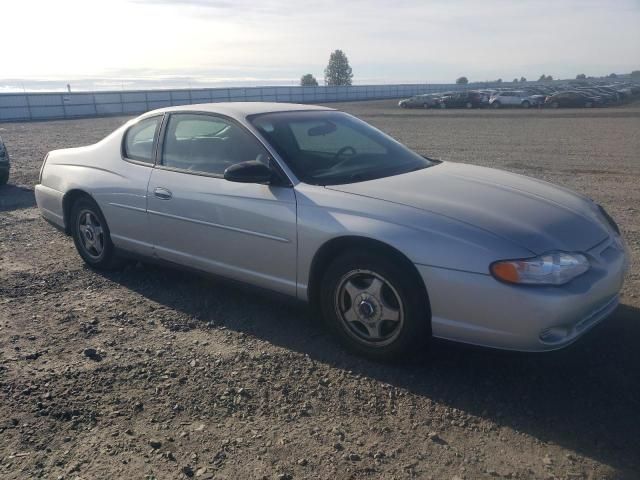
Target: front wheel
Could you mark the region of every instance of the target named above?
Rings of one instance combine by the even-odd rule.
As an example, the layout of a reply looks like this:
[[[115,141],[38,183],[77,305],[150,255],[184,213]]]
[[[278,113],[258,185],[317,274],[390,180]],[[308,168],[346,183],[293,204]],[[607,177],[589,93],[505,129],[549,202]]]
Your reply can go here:
[[[71,225],[71,231],[77,251],[86,263],[91,267],[99,269],[112,269],[120,266],[121,262],[116,256],[114,246],[111,240],[108,225],[97,204],[91,198],[81,198],[73,204],[70,217]]]
[[[364,356],[377,360],[390,360],[405,355],[409,352],[425,345],[430,336],[430,321],[426,293],[415,277],[388,257],[354,250],[345,253],[331,263],[323,278],[321,294],[321,304],[323,316],[329,327],[348,348]]]

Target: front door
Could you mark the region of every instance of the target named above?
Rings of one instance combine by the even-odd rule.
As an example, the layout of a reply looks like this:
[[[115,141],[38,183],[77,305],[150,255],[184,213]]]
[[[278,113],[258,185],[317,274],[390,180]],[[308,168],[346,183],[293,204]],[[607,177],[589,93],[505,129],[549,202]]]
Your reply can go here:
[[[250,160],[269,161],[269,156],[263,146],[245,129],[230,119],[206,114],[176,113],[170,115],[165,131],[158,164],[153,170],[148,188],[148,214],[156,255],[163,259],[292,295],[296,294],[296,202],[293,187],[229,182],[223,178],[224,171],[229,165]]]

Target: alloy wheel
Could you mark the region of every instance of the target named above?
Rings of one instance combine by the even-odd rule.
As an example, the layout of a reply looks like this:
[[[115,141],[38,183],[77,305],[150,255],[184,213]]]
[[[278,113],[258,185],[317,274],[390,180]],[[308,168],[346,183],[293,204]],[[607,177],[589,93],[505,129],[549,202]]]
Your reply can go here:
[[[95,213],[90,210],[84,209],[78,214],[77,226],[81,245],[86,254],[93,259],[98,260],[102,257],[104,251],[105,241],[104,229]]]
[[[376,272],[365,270],[353,270],[344,275],[338,283],[334,301],[336,313],[348,335],[359,342],[368,346],[386,346],[395,340],[402,330],[404,322],[404,308],[399,294],[390,282]]]

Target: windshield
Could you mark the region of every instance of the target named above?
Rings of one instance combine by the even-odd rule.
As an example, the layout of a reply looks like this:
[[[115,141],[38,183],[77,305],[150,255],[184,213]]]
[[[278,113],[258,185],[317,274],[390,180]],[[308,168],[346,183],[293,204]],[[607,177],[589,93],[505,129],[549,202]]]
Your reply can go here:
[[[345,113],[332,111],[299,111],[262,114],[250,117],[250,121],[274,148],[300,180],[306,183],[318,185],[331,185],[352,183],[400,174],[429,167],[437,162],[422,157],[371,126]]]

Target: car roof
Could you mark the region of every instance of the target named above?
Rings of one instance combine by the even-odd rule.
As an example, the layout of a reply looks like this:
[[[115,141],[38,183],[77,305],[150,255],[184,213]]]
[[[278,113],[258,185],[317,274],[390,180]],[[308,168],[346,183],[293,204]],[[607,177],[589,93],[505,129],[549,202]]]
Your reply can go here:
[[[269,113],[299,111],[334,111],[332,108],[314,105],[288,103],[266,102],[221,102],[217,103],[206,103],[167,107],[147,112],[144,116],[167,112],[204,112],[220,114],[237,119],[243,119],[251,115]]]

